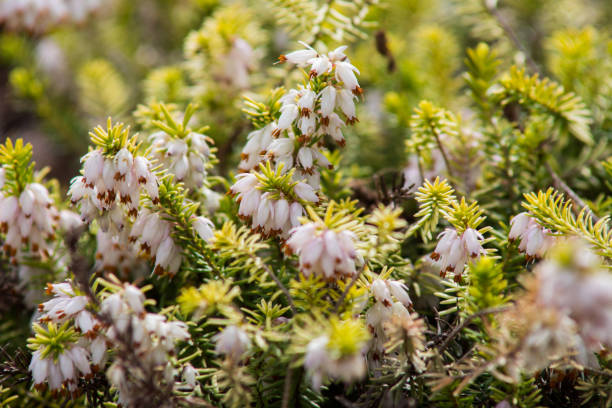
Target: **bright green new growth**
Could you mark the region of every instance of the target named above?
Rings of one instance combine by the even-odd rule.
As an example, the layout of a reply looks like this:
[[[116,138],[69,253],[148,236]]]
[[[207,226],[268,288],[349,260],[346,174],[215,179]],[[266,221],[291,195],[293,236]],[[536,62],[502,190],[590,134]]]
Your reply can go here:
[[[524,69],[513,66],[508,74],[501,78],[498,87],[494,87],[490,91],[503,107],[513,102],[518,104],[534,113],[543,113],[553,117],[556,127],[562,132],[567,131],[581,141],[587,144],[592,144],[593,140],[589,126],[592,122],[591,114],[580,97],[572,93],[568,93],[558,84],[546,78],[542,79],[536,74],[529,76]]]
[[[566,200],[563,195],[551,188],[549,188],[546,192],[542,192],[525,194],[525,201],[522,206],[527,209],[536,219],[543,226],[564,235],[577,235],[587,240],[603,257],[612,258],[612,230],[609,224],[610,216],[606,215],[598,220],[594,221],[592,212],[586,207],[580,210],[577,216],[573,215],[574,205],[570,200]]]
[[[17,139],[14,145],[10,138],[7,138],[5,144],[0,146],[0,163],[5,172],[4,177],[5,178],[2,190],[13,196],[19,196],[26,186],[34,181],[34,169],[35,163],[31,162],[32,156],[32,145],[29,143],[24,144],[22,139]]]
[[[153,120],[152,124],[174,138],[184,139],[186,137],[193,131],[200,133],[205,132],[209,127],[207,126],[194,130],[188,127],[189,122],[197,109],[197,105],[191,104],[188,105],[183,115],[182,121],[178,122],[175,119],[171,114],[168,108],[164,103],[159,104],[163,118],[162,120]]]
[[[259,102],[248,96],[244,96],[244,103],[247,107],[241,110],[250,118],[254,128],[259,129],[264,127],[274,121],[280,113],[281,104],[280,99],[285,93],[285,89],[281,87],[272,90],[266,95],[263,102]]]
[[[28,339],[28,347],[32,350],[41,350],[40,359],[50,357],[57,361],[58,357],[73,346],[79,337],[72,324],[68,321],[58,327],[55,323],[51,322],[46,325],[46,328],[36,323],[33,326],[35,337]]]
[[[477,202],[473,202],[469,206],[463,196],[458,204],[455,200],[451,201],[451,207],[448,211],[448,217],[446,217],[449,223],[453,225],[459,234],[469,228],[474,229],[483,234],[491,230],[491,227],[485,227],[478,230],[478,226],[487,218],[484,215],[484,210],[480,208]]]
[[[263,192],[269,193],[269,198],[273,200],[287,199],[291,201],[296,201],[305,206],[313,203],[302,199],[295,193],[294,187],[300,182],[298,181],[294,181],[293,175],[296,169],[292,169],[284,174],[282,173],[283,163],[279,163],[274,170],[269,160],[259,165],[259,172],[254,172],[254,174],[261,183],[256,187]]]
[[[183,313],[187,315],[195,312],[195,320],[201,316],[205,316],[213,314],[218,310],[222,310],[230,305],[235,297],[239,296],[240,292],[239,287],[233,286],[231,280],[226,281],[216,280],[212,280],[197,288],[193,287],[183,288],[177,300]]]
[[[339,358],[352,355],[361,351],[364,342],[370,337],[366,328],[362,321],[356,319],[340,320],[335,317],[330,318],[329,333],[329,340],[328,347],[334,357]]]
[[[111,158],[115,156],[122,148],[127,148],[132,153],[137,152],[139,145],[134,137],[130,137],[129,134],[130,126],[125,127],[124,123],[117,123],[113,125],[110,116],[107,120],[107,126],[105,130],[101,125],[94,128],[89,134],[92,143],[97,147],[101,148],[104,155]]]
[[[467,58],[464,59],[467,68],[467,72],[463,76],[470,89],[471,96],[478,104],[482,110],[484,115],[488,116],[493,108],[489,100],[487,93],[489,89],[493,84],[498,72],[499,65],[501,63],[496,54],[486,43],[479,43],[476,48],[467,48]]]
[[[455,201],[454,190],[445,179],[441,181],[438,176],[432,184],[429,180],[425,180],[424,185],[420,187],[415,195],[415,198],[419,204],[419,210],[414,216],[420,220],[411,227],[407,234],[409,236],[415,232],[420,231],[422,239],[427,242],[432,239],[432,233],[436,230],[440,216],[445,217],[450,210],[451,203]]]
[[[419,219],[410,229],[407,233],[407,237],[411,235],[417,230],[420,230],[422,238],[426,242],[432,239],[433,232],[436,230],[441,215],[447,221],[456,229],[458,234],[462,233],[468,228],[476,230],[482,234],[490,231],[492,228],[487,226],[479,229],[479,225],[485,220],[484,211],[476,201],[468,205],[464,197],[458,202],[454,194],[453,188],[449,185],[447,181],[436,178],[433,184],[426,179],[424,183],[415,194],[415,198],[419,204],[419,210],[414,216]]]
[[[474,263],[470,269],[470,284],[468,288],[469,299],[468,304],[469,312],[474,313],[486,309],[500,306],[507,302],[504,294],[507,287],[507,283],[503,275],[501,265],[497,263],[493,258],[484,256],[476,263]]]
[[[367,37],[364,29],[373,27],[375,23],[367,19],[372,6],[378,5],[379,0],[356,0],[349,2],[343,1],[295,0],[267,0],[274,8],[279,22],[286,26],[295,38],[314,44],[319,40],[331,40],[338,43],[355,41]]]
[[[421,101],[415,110],[410,122],[411,138],[406,140],[406,147],[408,152],[418,153],[423,150],[428,151],[437,146],[444,154],[441,137],[456,137],[458,134],[458,127],[457,120],[452,112],[446,110],[438,107],[427,101]]]

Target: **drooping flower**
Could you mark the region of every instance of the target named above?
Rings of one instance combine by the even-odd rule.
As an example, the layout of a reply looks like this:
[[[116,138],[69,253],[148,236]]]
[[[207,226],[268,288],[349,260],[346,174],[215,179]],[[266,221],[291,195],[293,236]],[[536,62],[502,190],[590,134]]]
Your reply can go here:
[[[118,233],[106,232],[100,229],[96,235],[96,241],[97,245],[95,257],[96,261],[95,266],[96,270],[109,272],[117,275],[122,278],[134,278],[143,276],[146,269],[144,261],[138,252],[138,248],[129,239],[129,234],[127,228]]]
[[[163,131],[153,133],[150,137],[153,148],[153,155],[158,161],[170,173],[174,175],[177,181],[182,181],[188,189],[195,190],[201,188],[204,183],[211,157],[211,149],[209,145],[213,142],[208,136],[195,132],[190,132],[183,138],[174,137]]]
[[[234,362],[238,362],[249,347],[250,345],[250,341],[248,336],[244,330],[234,325],[232,325],[227,327],[221,332],[214,336],[214,339],[216,343],[215,350],[216,354],[223,354]]]
[[[53,294],[53,298],[39,305],[39,311],[43,314],[38,318],[42,322],[52,322],[60,324],[66,322],[67,320],[74,319],[74,327],[84,335],[91,338],[95,337],[97,332],[102,324],[85,308],[89,303],[89,299],[83,295],[77,295],[74,290],[70,281],[65,282],[53,284],[48,283],[46,292],[50,295]]]
[[[130,284],[124,284],[122,288],[116,292],[107,296],[102,302],[100,309],[109,322],[109,326],[106,332],[106,337],[111,344],[121,348],[121,353],[117,354],[113,363],[108,369],[106,374],[109,381],[119,392],[119,401],[127,406],[131,405],[135,396],[142,392],[142,382],[146,380],[158,383],[174,381],[170,357],[174,355],[176,342],[188,340],[190,336],[185,323],[180,321],[169,321],[164,315],[145,312],[145,296],[140,289]],[[138,357],[138,364],[133,364],[133,359],[121,357],[130,354]],[[129,369],[129,376],[125,373]]]
[[[35,337],[28,339],[28,347],[33,350],[32,358],[29,366],[36,389],[44,389],[46,383],[52,391],[59,391],[63,393],[76,391],[78,379],[82,376],[89,376],[92,371],[90,365],[89,352],[77,343],[78,337],[74,329],[67,323],[59,326],[51,321],[45,328],[36,322],[33,326]]]
[[[277,128],[276,122],[272,122],[264,127],[250,133],[247,137],[247,143],[244,147],[241,154],[241,161],[239,165],[239,169],[244,172],[254,169],[263,161],[265,156],[268,152],[270,146],[273,140],[272,134]]]
[[[324,138],[327,134],[342,147],[345,143],[342,128],[357,121],[354,99],[356,95],[361,93],[355,74],[357,70],[349,61],[344,53],[345,47],[341,47],[323,56],[308,46],[306,50],[297,51],[281,57],[279,61],[292,63],[304,68],[309,66],[311,78],[318,77],[317,82],[325,81],[326,85],[322,90],[312,81],[296,89],[291,89],[278,100],[281,104],[278,118],[263,128],[252,132],[242,153],[240,167],[241,171],[253,170],[261,161],[270,160],[277,169],[281,163],[285,172],[294,169],[294,181],[306,180],[313,188],[318,189],[320,182],[320,169],[331,166],[323,151]]]
[[[439,240],[437,246],[430,256],[431,259],[435,261],[440,270],[440,276],[444,277],[447,272],[453,272],[456,281],[460,280],[466,264],[471,259],[475,261],[485,252],[482,246],[483,235],[471,228],[467,228],[460,236],[455,229],[447,228],[438,236]]]
[[[262,166],[262,173],[245,173],[237,175],[237,181],[230,189],[230,193],[234,195],[239,205],[238,215],[251,223],[252,228],[266,235],[278,235],[285,238],[291,229],[299,224],[298,218],[304,214],[304,205],[308,203],[316,203],[320,200],[312,187],[304,182],[291,182],[291,173],[283,175],[282,169],[278,169],[274,172],[271,168]],[[273,177],[276,181],[272,182]]]
[[[121,231],[126,224],[126,218],[123,207],[129,215],[134,216],[138,214],[141,193],[146,192],[154,203],[159,201],[158,182],[157,177],[153,174],[149,160],[143,156],[134,156],[125,146],[112,157],[106,157],[100,148],[91,151],[82,158],[83,165],[82,176],[73,177],[68,194],[73,205],[78,205],[83,222],[89,223],[96,218],[103,230]]]
[[[354,242],[356,238],[352,232],[347,230],[335,231],[319,223],[311,222],[295,228],[290,232],[291,236],[287,241],[287,247],[299,256],[300,271],[307,277],[312,273],[328,280],[335,280],[345,276],[352,276],[357,273],[355,263],[357,256]]]
[[[374,305],[370,308],[366,314],[366,323],[372,337],[370,349],[370,359],[372,363],[376,365],[380,363],[382,358],[386,353],[385,345],[389,339],[385,326],[395,317],[401,320],[411,316],[407,308],[411,307],[412,302],[409,296],[407,287],[402,282],[390,279],[383,279],[376,277],[370,285],[370,291],[375,300]]]
[[[29,367],[36,388],[44,388],[44,384],[48,383],[50,390],[59,390],[64,386],[71,392],[76,390],[78,378],[82,375],[89,375],[91,372],[87,351],[81,347],[74,345],[63,352],[55,359],[51,355],[44,357],[41,349],[34,351]]]
[[[386,307],[391,307],[393,301],[392,296],[398,301],[405,306],[408,307],[412,304],[412,302],[408,294],[408,290],[405,284],[396,280],[378,278],[373,281],[370,286],[370,289],[376,300],[381,303]]]
[[[241,38],[234,38],[230,51],[225,58],[223,78],[236,88],[247,88],[249,85],[249,71],[253,66],[255,62],[255,52],[248,42]]]
[[[603,270],[601,260],[585,243],[576,239],[571,239],[565,242],[558,243],[552,250],[552,256],[538,265],[535,272],[539,282],[537,301],[544,306],[552,308],[570,317],[576,324],[578,331],[587,347],[593,350],[597,350],[603,345],[608,347],[612,346],[612,277],[609,272]]]
[[[314,389],[318,390],[327,378],[339,380],[349,384],[364,377],[366,370],[364,352],[368,338],[367,331],[360,321],[352,319],[341,321],[332,318],[329,328],[323,334],[313,339],[307,344],[304,360],[304,366]]]
[[[193,227],[198,234],[203,240],[208,242],[214,235],[214,224],[208,218],[201,216],[197,216],[199,217],[194,217],[192,221]]]
[[[154,273],[159,274],[166,274],[173,275],[177,273],[182,262],[182,250],[174,241],[171,235],[173,228],[172,223],[163,219],[159,213],[144,208],[139,214],[130,232],[130,241],[139,243],[142,250],[154,258],[155,262]]]
[[[524,252],[530,259],[542,257],[554,243],[555,239],[550,230],[541,227],[528,213],[524,212],[515,216],[511,221],[511,228],[509,234],[509,240],[512,241],[519,239],[519,251]]]
[[[46,187],[38,183],[30,183],[25,186],[19,196],[11,195],[6,192],[0,192],[0,230],[6,234],[2,248],[14,261],[25,252],[48,258],[53,251],[50,240],[54,235],[60,220],[60,216],[50,197]]]

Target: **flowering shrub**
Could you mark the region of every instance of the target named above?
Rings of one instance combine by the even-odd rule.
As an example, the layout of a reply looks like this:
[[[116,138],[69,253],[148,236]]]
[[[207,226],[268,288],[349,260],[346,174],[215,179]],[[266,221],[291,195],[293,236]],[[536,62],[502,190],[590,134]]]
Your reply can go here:
[[[6,131],[0,155],[0,406],[180,407],[185,406],[269,407],[518,406],[609,406],[612,393],[612,146],[612,39],[598,24],[580,29],[559,28],[572,19],[557,9],[573,7],[582,19],[596,18],[569,0],[555,7],[518,0],[515,7],[487,2],[412,2],[273,0],[264,2],[144,1],[157,24],[176,29],[181,38],[176,44],[151,44],[145,37],[133,58],[118,44],[110,54],[87,61],[74,76],[67,62],[79,60],[78,50],[89,48],[83,31],[107,22],[105,35],[93,38],[120,37],[129,16],[147,19],[125,1],[8,1],[0,2],[0,73],[10,65],[11,110],[25,100],[37,121],[79,160],[65,175],[35,163],[48,140]],[[525,42],[524,15],[546,15],[534,45]],[[433,23],[445,12],[462,17],[449,24],[471,28],[457,33]],[[180,29],[192,14],[205,22],[188,33]],[[607,2],[592,2],[593,10],[612,16]],[[169,62],[161,57],[181,47],[185,55]],[[146,73],[141,89],[130,80]],[[66,114],[65,101],[74,102],[74,112]],[[470,44],[463,56],[459,44]]]

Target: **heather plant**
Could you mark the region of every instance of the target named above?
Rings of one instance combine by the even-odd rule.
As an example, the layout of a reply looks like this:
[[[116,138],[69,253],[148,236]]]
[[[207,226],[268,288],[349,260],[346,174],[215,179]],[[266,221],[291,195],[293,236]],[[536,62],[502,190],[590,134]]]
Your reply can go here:
[[[312,0],[141,2],[150,14],[123,0],[41,2],[6,0],[0,3],[0,75],[3,107],[0,113],[0,177],[0,407],[217,407],[608,406],[612,404],[612,147],[612,39],[607,25],[612,9],[606,2],[457,1],[324,1]],[[62,146],[79,161],[59,172],[36,163],[51,146]],[[163,40],[142,34],[160,26],[169,36]],[[89,39],[106,46],[88,50]]]

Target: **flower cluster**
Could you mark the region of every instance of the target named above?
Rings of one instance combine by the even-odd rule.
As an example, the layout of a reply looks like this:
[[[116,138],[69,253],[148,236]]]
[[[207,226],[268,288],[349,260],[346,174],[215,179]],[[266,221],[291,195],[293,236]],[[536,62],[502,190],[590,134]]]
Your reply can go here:
[[[304,214],[304,206],[308,204],[315,204],[319,202],[319,198],[311,186],[304,182],[291,182],[291,173],[281,175],[279,170],[273,172],[267,163],[269,167],[261,166],[262,173],[245,173],[237,175],[237,182],[230,188],[230,193],[236,196],[240,205],[238,215],[251,222],[252,228],[268,236],[277,234],[284,238],[292,228],[299,225],[298,218]]]
[[[336,379],[348,383],[361,379],[366,373],[366,365],[363,353],[367,344],[367,331],[359,321],[353,320],[339,321],[332,318],[329,328],[326,333],[313,339],[307,344],[304,362],[304,366],[311,380],[313,388],[318,390],[326,378]]]
[[[105,231],[112,227],[119,231],[125,226],[125,213],[119,204],[125,205],[129,215],[134,216],[138,214],[140,195],[144,189],[154,203],[159,200],[158,183],[157,178],[151,170],[151,164],[145,156],[133,155],[127,147],[123,147],[114,155],[105,154],[101,148],[95,148],[82,158],[83,163],[82,176],[77,176],[72,180],[69,192],[73,206],[78,204],[83,221],[90,222],[96,217],[101,227]]]
[[[248,42],[241,38],[235,38],[232,42],[232,46],[228,54],[223,57],[224,60],[221,65],[223,66],[222,76],[224,80],[236,88],[243,89],[248,87],[250,83],[249,78],[249,70],[252,69],[255,62],[255,52]]]
[[[311,66],[309,83],[297,89],[292,89],[280,98],[280,114],[276,120],[249,134],[247,143],[242,152],[239,170],[248,171],[255,168],[261,161],[270,160],[287,171],[295,168],[294,177],[296,181],[306,179],[313,188],[318,189],[320,182],[320,168],[330,168],[331,164],[322,151],[324,135],[328,135],[340,145],[344,145],[345,141],[342,130],[346,123],[352,124],[357,121],[354,99],[362,93],[355,75],[356,70],[344,53],[345,45],[325,55],[317,53],[314,49],[310,48],[281,56],[280,60],[295,64],[300,67]]]
[[[164,315],[146,312],[144,303],[145,297],[141,290],[132,285],[125,284],[121,289],[105,298],[101,305],[101,313],[110,321],[106,336],[110,342],[123,351],[108,369],[107,376],[110,382],[119,392],[119,402],[127,406],[132,406],[132,399],[140,394],[136,391],[141,381],[148,379],[150,375],[160,375],[159,381],[174,382],[172,366],[169,362],[169,356],[174,354],[175,342],[188,340],[190,336],[185,323],[177,321],[168,321]]]
[[[182,250],[175,242],[171,235],[174,228],[172,222],[163,219],[160,213],[144,208],[138,215],[130,231],[129,242],[138,242],[142,250],[155,259],[154,273],[161,275],[167,273],[173,276],[178,271],[182,261]]]
[[[440,271],[440,276],[444,277],[447,272],[453,272],[455,281],[459,281],[463,272],[468,259],[476,260],[485,252],[482,244],[483,236],[479,232],[471,228],[467,228],[460,236],[455,229],[447,228],[438,236],[439,240],[437,246],[430,256],[435,262]]]
[[[11,30],[26,30],[30,32],[41,33],[53,28],[62,24],[71,23],[80,24],[84,22],[90,15],[98,10],[103,2],[100,0],[48,0],[44,1],[34,0],[5,0],[0,5],[0,24],[5,25]]]
[[[216,354],[223,354],[229,359],[234,362],[238,362],[250,345],[250,341],[246,332],[237,326],[232,325],[227,327],[220,333],[214,336],[214,339],[216,343],[215,350]]]
[[[566,242],[559,243],[551,249],[552,257],[538,265],[536,273],[539,283],[539,290],[537,300],[539,304],[553,309],[570,318],[575,322],[579,332],[586,346],[592,350],[598,350],[603,346],[612,347],[612,276],[602,268],[601,259],[591,251],[586,244],[571,238]]]
[[[381,359],[385,352],[385,344],[388,340],[388,336],[385,331],[385,324],[391,321],[393,316],[405,317],[406,313],[409,317],[408,307],[411,307],[412,302],[408,294],[408,289],[402,282],[394,280],[388,279],[375,278],[370,285],[370,290],[375,300],[374,304],[368,311],[366,315],[367,326],[372,336],[372,348],[371,358],[374,363],[378,363]]]
[[[92,371],[90,367],[87,351],[84,348],[73,343],[68,343],[61,353],[55,356],[50,353],[45,353],[45,349],[41,347],[37,349],[33,352],[29,368],[32,373],[34,384],[37,389],[44,389],[45,383],[49,383],[49,388],[54,391],[72,392],[76,392],[77,388],[77,382],[80,375],[89,376]],[[45,331],[39,326],[34,326],[38,336],[42,336]],[[54,326],[50,327],[51,336],[55,330]]]
[[[235,98],[240,91],[250,86],[251,79],[249,75],[258,62],[259,54],[256,50],[261,44],[265,36],[253,13],[252,8],[241,3],[230,3],[217,8],[214,13],[204,20],[202,27],[191,32],[186,39],[184,49],[186,60],[186,67],[195,84],[195,88],[205,88],[204,92],[213,93],[219,102],[230,105],[228,98]],[[201,93],[202,89],[197,89],[197,94]]]
[[[515,350],[514,357],[503,360],[507,372],[512,378],[519,379],[522,372],[530,373],[540,370],[549,365],[553,361],[580,349],[581,340],[576,333],[576,325],[573,320],[557,310],[545,307],[537,303],[530,293],[525,297],[518,300],[515,308],[500,318],[502,325],[495,337],[502,345],[500,350]],[[537,282],[531,282],[535,289],[537,289]]]
[[[96,337],[96,333],[100,329],[101,324],[86,308],[89,302],[87,296],[75,294],[71,281],[53,284],[48,283],[46,291],[47,295],[55,295],[52,299],[39,305],[39,311],[42,313],[38,320],[42,322],[52,322],[60,324],[74,318],[74,327],[80,332],[87,337],[92,338]]]
[[[38,323],[34,323],[35,338],[30,340],[30,348],[35,350],[30,366],[35,385],[41,389],[47,381],[52,390],[75,392],[78,379],[81,375],[88,376],[94,371],[104,366],[107,356],[106,340],[102,332],[104,325],[87,308],[90,302],[88,297],[79,293],[70,281],[47,285],[47,295],[53,295],[53,298],[39,305],[39,312]],[[46,324],[46,330],[42,325]]]
[[[49,257],[52,251],[53,244],[49,241],[55,233],[60,216],[52,201],[46,188],[41,183],[30,183],[24,187],[19,195],[11,195],[7,192],[0,192],[0,229],[5,235],[3,250],[15,260],[21,255],[24,245],[28,247],[30,253]],[[0,190],[4,184],[4,172],[0,169]]]
[[[105,367],[108,356],[107,347],[121,350],[107,372],[108,380],[120,391],[119,401],[129,406],[131,387],[146,375],[152,375],[161,371],[167,381],[172,381],[172,368],[167,360],[174,352],[174,343],[191,338],[184,322],[168,322],[165,316],[145,312],[145,299],[141,290],[131,284],[117,285],[105,283],[116,291],[107,295],[101,303],[99,315],[85,309],[90,306],[89,297],[78,293],[70,281],[47,285],[47,293],[55,296],[39,306],[41,314],[34,326],[36,337],[30,340],[30,348],[35,350],[30,366],[35,384],[39,389],[47,382],[52,390],[75,392],[79,375],[86,376]]]
[[[424,319],[419,317],[417,313],[411,313],[404,307],[396,302],[392,307],[392,312],[388,320],[383,323],[383,329],[388,340],[385,346],[385,353],[410,360],[415,369],[419,372],[425,371],[426,367],[425,361],[431,354],[427,349],[425,339],[425,332],[427,329]],[[372,354],[373,359],[372,363],[377,363],[376,354]],[[374,348],[372,353],[376,353],[376,348]]]
[[[118,233],[106,232],[100,229],[96,235],[96,240],[97,246],[95,255],[96,261],[95,269],[99,271],[104,271],[115,274],[126,279],[129,277],[134,278],[143,276],[143,272],[145,271],[143,259],[139,255],[137,247],[129,240],[127,228]]]
[[[355,248],[355,234],[347,230],[335,231],[319,222],[311,222],[292,229],[290,237],[287,241],[287,247],[299,256],[299,263],[300,271],[307,277],[312,273],[328,280],[336,280],[342,277],[351,276],[357,273],[356,268],[357,252]]]
[[[187,188],[194,190],[201,188],[203,186],[206,175],[206,170],[211,158],[211,150],[208,144],[213,142],[208,136],[195,132],[189,132],[183,137],[175,137],[163,131],[152,133],[150,137],[152,144],[154,158],[167,170],[174,175],[176,180],[184,183]]]
[[[555,237],[551,235],[551,231],[541,226],[526,212],[522,212],[511,219],[511,228],[509,234],[509,241],[520,239],[519,250],[527,255],[529,259],[541,258],[551,247],[554,243]]]

